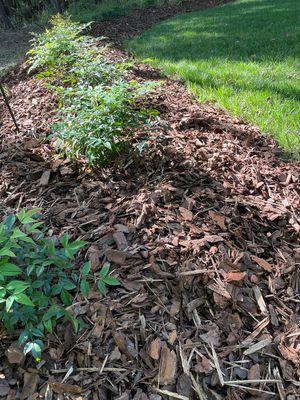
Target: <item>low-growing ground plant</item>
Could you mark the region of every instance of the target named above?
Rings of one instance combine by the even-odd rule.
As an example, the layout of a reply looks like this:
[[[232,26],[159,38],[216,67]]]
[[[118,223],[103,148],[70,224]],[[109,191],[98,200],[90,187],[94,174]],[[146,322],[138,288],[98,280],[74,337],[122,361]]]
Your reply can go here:
[[[88,29],[89,24],[79,24],[71,21],[68,16],[56,16],[51,20],[52,28],[37,36],[33,40],[33,47],[28,53],[29,71],[38,71],[38,75],[44,79],[56,93],[58,98],[60,120],[53,128],[54,135],[58,151],[62,154],[72,158],[84,157],[90,166],[101,165],[108,162],[124,148],[124,139],[136,128],[146,121],[147,111],[135,108],[136,101],[150,91],[153,84],[139,84],[125,79],[126,69],[130,63],[116,63],[108,62],[105,56],[107,47],[99,44],[94,38],[81,34]]]
[[[79,330],[80,322],[69,313],[66,308],[72,304],[75,295],[79,290],[86,298],[89,293],[90,284],[97,284],[100,293],[104,296],[106,285],[114,286],[119,284],[118,280],[109,274],[109,264],[105,264],[100,272],[94,276],[90,274],[90,262],[86,262],[80,270],[74,268],[75,256],[79,250],[83,248],[86,243],[80,240],[72,241],[66,233],[57,240],[47,237],[43,229],[43,223],[40,219],[39,210],[34,209],[27,211],[23,210],[16,215],[9,215],[4,222],[0,224],[0,320],[8,331],[20,330],[19,343],[23,348],[25,354],[31,353],[36,360],[40,360],[44,344],[43,340],[47,334],[53,332],[58,321],[62,319],[70,321],[75,331]]]

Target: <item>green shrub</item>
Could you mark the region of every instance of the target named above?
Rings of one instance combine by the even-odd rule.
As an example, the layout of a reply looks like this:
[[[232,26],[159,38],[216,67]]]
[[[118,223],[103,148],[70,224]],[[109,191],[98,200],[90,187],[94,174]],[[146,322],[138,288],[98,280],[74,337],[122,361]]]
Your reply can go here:
[[[153,85],[127,82],[124,75],[130,63],[109,63],[105,58],[106,47],[98,45],[94,38],[79,35],[89,25],[82,25],[70,21],[69,17],[56,16],[51,22],[53,27],[35,38],[33,47],[29,52],[29,58],[30,70],[39,70],[39,75],[48,81],[58,97],[60,122],[54,125],[53,129],[58,151],[62,154],[72,158],[84,157],[90,165],[102,165],[119,153],[124,146],[124,138],[135,128],[145,121],[145,110],[138,110],[135,106],[136,101],[147,93]]]
[[[58,14],[50,19],[51,29],[46,29],[43,33],[35,34],[32,40],[32,47],[28,52],[28,64],[30,65],[29,72],[43,69],[44,75],[47,76],[56,73],[63,73],[76,62],[77,57],[81,54],[81,48],[88,42],[90,43],[92,39],[81,35],[82,31],[88,28],[90,24],[80,24],[73,22],[71,22],[69,16],[62,16]]]
[[[64,234],[57,242],[51,238],[47,238],[40,228],[44,223],[38,220],[37,209],[27,211],[22,210],[17,216],[11,215],[0,225],[0,319],[8,331],[21,330],[19,339],[20,345],[24,346],[24,354],[30,353],[38,360],[40,359],[45,335],[53,331],[58,320],[63,319],[70,321],[76,331],[80,323],[66,311],[66,307],[71,305],[73,300],[72,293],[81,289],[83,295],[87,297],[89,285],[88,281],[95,278],[89,275],[90,263],[86,262],[81,271],[74,269],[74,261],[76,253],[85,246],[86,242],[78,240],[71,241],[68,235]],[[109,268],[105,265],[96,278],[100,293],[104,294],[105,285],[115,285],[119,283],[116,279],[109,275]]]
[[[82,87],[66,90],[64,94],[63,105],[60,112],[61,117],[59,122],[53,127],[58,139],[56,143],[58,149],[65,152],[68,157],[77,158],[81,155],[84,155],[90,165],[102,165],[106,163],[123,149],[124,145],[123,137],[131,132],[131,129],[135,127],[140,123],[145,121],[145,117],[142,112],[136,112],[133,107],[135,102],[139,96],[145,93],[145,86],[140,86],[133,83],[127,83],[121,80],[107,87],[100,85],[88,88]]]

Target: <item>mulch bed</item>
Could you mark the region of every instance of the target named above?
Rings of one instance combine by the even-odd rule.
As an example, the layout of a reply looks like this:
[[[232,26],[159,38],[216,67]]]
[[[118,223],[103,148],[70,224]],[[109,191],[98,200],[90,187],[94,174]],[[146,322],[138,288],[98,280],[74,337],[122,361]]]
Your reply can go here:
[[[42,208],[54,235],[67,232],[90,242],[85,257],[92,261],[93,270],[97,272],[108,259],[122,285],[111,290],[104,299],[94,290],[87,301],[79,295],[70,311],[85,321],[87,327],[76,336],[68,326],[59,325],[56,334],[49,335],[43,360],[38,366],[29,358],[19,364],[9,364],[5,352],[15,338],[1,332],[0,397],[8,399],[53,399],[130,400],[191,399],[212,400],[280,399],[295,400],[299,398],[300,356],[299,330],[300,200],[299,186],[300,164],[285,161],[272,139],[261,136],[257,129],[208,106],[200,105],[189,95],[181,83],[168,79],[146,100],[147,105],[159,111],[159,119],[152,128],[139,131],[131,140],[132,151],[127,152],[108,167],[91,172],[82,165],[56,158],[50,140],[42,139],[51,132],[50,126],[55,118],[55,99],[35,77],[27,77],[19,71],[11,77],[11,106],[15,111],[22,133],[16,134],[6,109],[0,102],[0,217],[19,208],[38,206]],[[135,65],[130,77],[140,81],[162,79],[159,72],[144,65]],[[112,49],[110,57],[123,58],[127,54]],[[143,143],[142,155],[137,150]]]

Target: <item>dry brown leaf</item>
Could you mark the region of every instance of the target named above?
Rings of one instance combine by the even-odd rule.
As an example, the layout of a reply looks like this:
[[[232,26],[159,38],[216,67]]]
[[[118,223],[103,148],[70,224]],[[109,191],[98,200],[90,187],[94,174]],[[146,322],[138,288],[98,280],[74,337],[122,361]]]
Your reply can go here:
[[[174,382],[177,370],[177,358],[175,352],[170,350],[166,345],[161,351],[160,365],[159,378],[159,383],[163,385],[166,385],[171,383]]]

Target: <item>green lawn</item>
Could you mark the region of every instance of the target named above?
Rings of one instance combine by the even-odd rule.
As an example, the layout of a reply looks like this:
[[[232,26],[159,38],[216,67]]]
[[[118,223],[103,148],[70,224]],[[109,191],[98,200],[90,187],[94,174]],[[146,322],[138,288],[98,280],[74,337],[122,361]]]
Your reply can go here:
[[[210,10],[185,14],[156,25],[146,32],[140,37],[128,43],[128,47],[135,52],[138,57],[160,67],[166,74],[175,74],[184,79],[189,89],[202,101],[208,101],[226,110],[232,115],[240,117],[259,126],[262,132],[268,133],[278,140],[279,144],[300,157],[300,95],[299,30],[300,0],[239,0]]]

